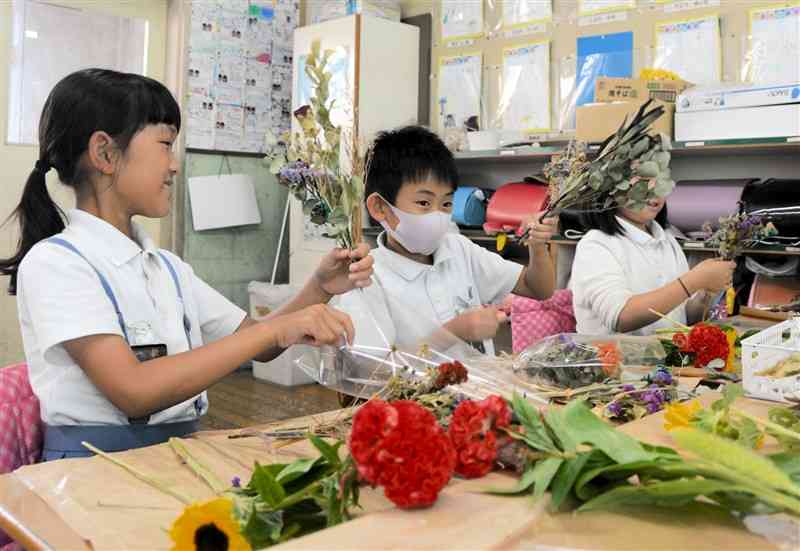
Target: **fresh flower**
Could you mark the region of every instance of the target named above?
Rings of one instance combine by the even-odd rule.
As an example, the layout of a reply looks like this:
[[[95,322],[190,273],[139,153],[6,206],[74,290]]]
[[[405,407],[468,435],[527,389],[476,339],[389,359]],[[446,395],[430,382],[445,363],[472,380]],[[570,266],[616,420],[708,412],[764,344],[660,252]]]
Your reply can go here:
[[[433,388],[434,391],[442,389],[449,385],[453,385],[462,383],[468,381],[468,373],[466,367],[460,362],[456,360],[452,362],[440,364],[437,368],[437,372]]]
[[[251,551],[251,546],[239,531],[239,523],[234,517],[234,504],[229,498],[217,498],[206,502],[188,506],[172,525],[169,534],[173,542],[173,551],[193,551],[197,549],[225,549],[229,551]]]
[[[689,333],[689,347],[691,351],[695,353],[695,363],[696,367],[704,368],[709,362],[716,359],[720,359],[724,362],[728,360],[729,350],[728,337],[720,328],[712,325],[704,324],[698,324],[693,327]]]
[[[454,412],[449,427],[449,435],[457,454],[456,473],[466,478],[478,478],[487,474],[492,470],[497,454],[497,438],[496,429],[509,426],[511,419],[511,412],[505,400],[498,396],[491,396],[481,401],[465,400],[460,403]]]
[[[440,491],[451,478],[456,460],[456,455],[450,440],[439,426],[434,415],[415,402],[404,400],[388,403],[381,400],[370,400],[355,413],[350,440],[350,450],[362,478],[374,486],[383,486],[386,497],[401,508],[427,507],[434,503]]]
[[[679,332],[673,335],[672,340],[673,344],[682,352],[689,352],[689,338],[685,333]]]
[[[664,426],[665,430],[670,431],[676,428],[685,428],[689,427],[692,420],[697,412],[703,408],[697,399],[690,402],[676,403],[669,404],[665,407],[664,422]]]
[[[619,350],[614,342],[598,342],[594,344],[598,351],[598,356],[602,364],[604,371],[608,377],[614,377],[618,374],[621,357]]]

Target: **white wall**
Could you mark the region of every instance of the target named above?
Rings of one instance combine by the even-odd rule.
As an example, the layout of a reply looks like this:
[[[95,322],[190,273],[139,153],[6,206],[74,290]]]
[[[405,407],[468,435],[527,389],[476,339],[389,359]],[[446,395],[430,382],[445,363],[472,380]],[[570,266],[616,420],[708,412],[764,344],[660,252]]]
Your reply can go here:
[[[6,220],[18,203],[26,180],[38,156],[38,148],[34,146],[6,145],[5,141],[8,116],[9,62],[11,58],[12,6],[10,1],[2,1],[0,5],[0,130],[2,137],[0,144],[0,164],[3,168],[0,197],[0,221]],[[52,3],[72,7],[79,5],[84,8],[121,16],[146,18],[149,22],[148,76],[164,81],[167,33],[167,0],[95,0],[90,2],[61,1]],[[19,330],[15,298],[7,295],[8,277],[0,277],[0,366],[23,360],[24,356]],[[6,257],[13,253],[17,239],[17,232],[13,223],[0,227],[0,256]],[[48,176],[49,187],[53,196],[62,207],[69,208],[75,204],[68,189],[58,184],[53,170]],[[169,221],[147,220],[145,224],[150,234],[157,242],[161,241],[161,225],[169,226]]]

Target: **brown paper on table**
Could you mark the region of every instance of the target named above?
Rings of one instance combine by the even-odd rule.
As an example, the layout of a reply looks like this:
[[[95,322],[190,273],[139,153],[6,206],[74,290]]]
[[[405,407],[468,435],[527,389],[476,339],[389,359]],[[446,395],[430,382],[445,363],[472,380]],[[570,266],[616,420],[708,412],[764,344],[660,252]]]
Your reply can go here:
[[[713,518],[704,513],[640,509],[628,514],[606,512],[550,515],[545,512],[546,499],[536,504],[530,497],[497,497],[478,492],[490,486],[512,486],[517,480],[505,473],[493,473],[479,480],[452,480],[432,508],[407,512],[395,509],[379,489],[364,488],[361,494],[362,511],[348,523],[286,543],[283,548],[306,549],[524,549],[564,547],[587,549],[654,549],[675,548],[712,549],[776,549],[769,542],[742,529],[731,517]],[[96,457],[87,459],[71,459],[25,467],[0,479],[5,484],[10,476],[29,487],[37,496],[29,495],[23,509],[42,498],[53,511],[39,511],[31,528],[38,536],[43,534],[60,521],[72,530],[57,531],[47,543],[57,549],[78,549],[75,543],[87,538],[95,550],[143,549],[156,550],[171,548],[167,530],[184,507],[179,501],[152,488],[103,458]],[[271,451],[262,438],[228,439],[229,432],[214,432],[183,440],[196,458],[207,465],[223,482],[235,476],[248,480],[252,463],[288,462],[298,457],[315,455],[315,450],[305,441]],[[166,444],[113,455],[171,484],[173,488],[197,500],[211,498],[213,492],[179,461]],[[674,445],[662,427],[664,414],[657,414],[621,427],[624,432],[653,444]],[[737,405],[764,417],[770,404],[742,399]],[[701,399],[706,405],[720,396],[712,392]],[[0,493],[0,518],[9,501]],[[283,426],[303,426],[301,420],[287,421]]]

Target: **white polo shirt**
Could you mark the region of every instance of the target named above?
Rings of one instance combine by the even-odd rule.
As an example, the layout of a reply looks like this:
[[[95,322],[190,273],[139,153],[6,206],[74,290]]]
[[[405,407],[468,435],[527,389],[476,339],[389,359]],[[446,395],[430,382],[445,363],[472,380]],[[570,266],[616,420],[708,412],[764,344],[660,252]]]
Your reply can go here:
[[[624,219],[617,217],[624,230],[624,235],[611,236],[598,230],[590,230],[578,243],[573,263],[570,287],[573,292],[573,300],[578,332],[582,334],[602,335],[615,333],[619,315],[630,298],[662,287],[688,271],[688,264],[684,253],[673,235],[654,221],[650,225],[651,234],[643,231]],[[659,328],[671,327],[671,323],[663,319],[637,330],[631,331],[631,335],[651,335]],[[685,302],[668,314],[672,319],[681,323],[686,323]]]
[[[34,246],[24,259],[18,273],[17,301],[22,335],[32,388],[40,400],[42,420],[51,425],[76,425],[127,424],[127,416],[106,398],[67,353],[62,343],[84,336],[100,334],[123,335],[114,308],[97,275],[84,258],[61,246],[44,241]],[[107,222],[76,208],[67,212],[68,222],[66,229],[57,236],[73,244],[108,281],[122,312],[131,345],[166,344],[169,355],[187,351],[188,343],[182,320],[184,309],[191,324],[192,349],[233,333],[244,319],[245,313],[197,277],[189,265],[168,251],[161,250],[177,272],[183,295],[181,304],[173,281],[153,242],[137,224],[133,223],[133,241]],[[198,417],[193,398],[150,416],[150,424],[185,421]],[[208,402],[204,392],[200,395],[204,415]],[[191,376],[192,365],[185,365],[187,377]],[[145,274],[145,262],[155,267]],[[166,307],[158,308],[159,301],[169,301]]]
[[[434,331],[466,310],[483,305],[499,303],[514,289],[523,269],[522,265],[504,259],[499,255],[478,246],[462,235],[455,233],[447,233],[433,256],[433,265],[426,265],[407,258],[385,247],[385,232],[378,236],[378,248],[371,251],[374,262],[373,285],[362,290],[352,291],[334,299],[331,305],[350,314],[356,329],[355,344],[384,347],[385,343],[381,330],[390,344],[407,347],[418,346]],[[377,320],[380,332],[375,326]]]

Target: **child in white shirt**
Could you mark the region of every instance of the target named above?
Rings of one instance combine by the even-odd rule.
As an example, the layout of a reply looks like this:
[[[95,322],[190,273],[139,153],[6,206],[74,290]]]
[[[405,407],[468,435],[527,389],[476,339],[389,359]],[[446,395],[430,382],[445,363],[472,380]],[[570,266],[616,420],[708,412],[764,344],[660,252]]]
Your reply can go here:
[[[735,263],[708,259],[689,271],[686,256],[669,229],[665,198],[649,200],[644,209],[638,211],[622,208],[607,211],[586,213],[582,217],[584,224],[590,229],[578,244],[573,263],[570,285],[572,291],[578,333],[600,335],[618,332],[639,335],[650,335],[660,328],[674,326],[671,322],[661,318],[652,311],[667,314],[673,321],[684,324],[696,322],[701,318],[706,300],[705,291],[715,293],[729,286]]]
[[[556,220],[547,219],[540,223],[535,215],[531,217],[529,246],[530,258],[527,267],[511,262],[475,244],[462,235],[450,231],[453,195],[459,181],[452,154],[437,136],[424,128],[413,126],[380,133],[371,149],[366,177],[365,202],[370,216],[385,229],[378,238],[378,248],[372,251],[375,262],[374,284],[360,297],[360,290],[337,298],[336,306],[351,315],[358,332],[357,344],[385,346],[384,337],[393,345],[416,346],[428,336],[432,328],[443,327],[461,339],[472,342],[492,339],[506,316],[496,305],[510,293],[542,299],[552,296],[555,283],[553,262],[546,242],[555,231]]]

